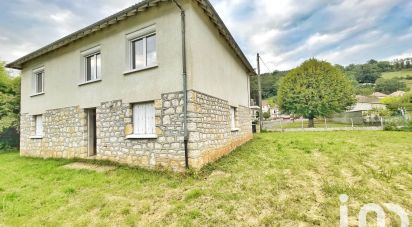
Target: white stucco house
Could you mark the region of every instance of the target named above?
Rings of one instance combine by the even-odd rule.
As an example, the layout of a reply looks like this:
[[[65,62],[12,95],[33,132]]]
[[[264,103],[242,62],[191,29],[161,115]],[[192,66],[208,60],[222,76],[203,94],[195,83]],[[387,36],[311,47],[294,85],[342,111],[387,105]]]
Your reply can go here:
[[[188,167],[197,168],[217,159],[252,138],[250,103],[250,76],[256,73],[208,0],[145,0],[98,22],[54,42],[7,65],[7,67],[22,70],[21,119],[21,155],[41,157],[103,159],[150,168],[161,167],[181,171]]]

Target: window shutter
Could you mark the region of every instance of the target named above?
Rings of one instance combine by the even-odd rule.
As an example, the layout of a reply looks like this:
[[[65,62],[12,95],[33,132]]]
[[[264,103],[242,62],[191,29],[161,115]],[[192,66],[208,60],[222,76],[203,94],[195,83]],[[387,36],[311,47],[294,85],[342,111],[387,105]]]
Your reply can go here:
[[[155,115],[154,104],[152,103],[146,103],[142,104],[134,104],[133,107],[133,118],[134,134],[138,135],[155,134]]]
[[[135,104],[133,110],[133,115],[134,123],[133,121],[134,129],[134,134],[144,134],[144,126],[145,128],[144,119],[144,110],[141,104]]]
[[[39,115],[35,117],[36,134],[38,136],[42,136],[43,134],[43,124],[42,117],[43,116]]]
[[[145,123],[146,121],[146,126],[145,133],[148,134],[155,134],[155,115],[153,103],[147,103],[146,105],[145,103],[146,111],[145,109],[146,116]]]
[[[232,129],[235,128],[235,108],[231,107],[230,109],[231,127]]]

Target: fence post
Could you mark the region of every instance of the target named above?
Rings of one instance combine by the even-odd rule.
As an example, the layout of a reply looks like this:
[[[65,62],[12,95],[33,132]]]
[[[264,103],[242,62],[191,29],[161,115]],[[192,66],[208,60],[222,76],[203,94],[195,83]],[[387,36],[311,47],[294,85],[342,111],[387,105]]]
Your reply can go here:
[[[354,125],[353,118],[349,118],[351,119],[352,129],[354,129]]]
[[[301,119],[302,131],[304,128],[304,119],[302,117]]]
[[[324,117],[325,127],[325,129],[329,128],[327,126],[327,122],[326,117]]]
[[[384,128],[384,124],[383,117],[381,117],[380,121],[381,119],[381,127]]]

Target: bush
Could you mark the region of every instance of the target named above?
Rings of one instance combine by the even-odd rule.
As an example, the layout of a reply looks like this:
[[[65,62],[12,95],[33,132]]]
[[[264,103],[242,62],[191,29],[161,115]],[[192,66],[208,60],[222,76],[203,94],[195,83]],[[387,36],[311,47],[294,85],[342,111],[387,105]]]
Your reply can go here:
[[[384,131],[399,131],[398,127],[397,126],[394,122],[388,122],[390,123],[386,123],[384,127]]]
[[[264,112],[263,114],[263,118],[266,120],[270,118],[270,114],[268,112]]]
[[[401,131],[412,132],[412,120],[410,121],[409,122],[407,126],[400,129]]]

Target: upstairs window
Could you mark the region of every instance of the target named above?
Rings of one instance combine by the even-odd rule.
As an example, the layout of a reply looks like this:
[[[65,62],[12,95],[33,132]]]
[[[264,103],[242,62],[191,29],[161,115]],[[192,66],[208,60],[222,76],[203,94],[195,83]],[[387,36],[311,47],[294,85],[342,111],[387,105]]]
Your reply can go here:
[[[96,80],[100,80],[101,78],[101,54],[100,52],[96,52],[85,57],[85,82],[95,81]]]
[[[153,101],[148,103],[142,103],[134,104],[133,107],[133,119],[134,135],[139,136],[144,136],[155,135],[155,110]]]
[[[157,63],[156,40],[156,34],[154,33],[141,37],[140,37],[131,41],[131,69],[140,69],[148,67],[155,66]]]
[[[33,71],[32,84],[32,92],[34,95],[39,94],[45,93],[44,92],[44,75],[45,73],[44,68],[41,68]]]
[[[126,35],[127,45],[127,54],[128,58],[127,69],[128,70],[126,73],[137,71],[149,68],[156,67],[157,65],[157,36],[156,32],[155,25],[152,25],[134,32],[130,33]]]
[[[81,52],[81,72],[82,70],[80,86],[81,85],[99,81],[102,79],[102,68],[101,55],[102,57],[101,50],[101,46],[99,45],[92,48],[85,50]]]
[[[42,115],[36,115],[35,117],[34,115],[35,125],[35,136],[39,136],[39,137],[43,136],[43,120]]]

